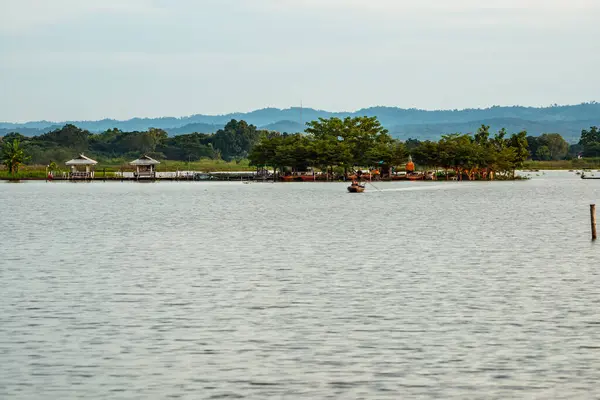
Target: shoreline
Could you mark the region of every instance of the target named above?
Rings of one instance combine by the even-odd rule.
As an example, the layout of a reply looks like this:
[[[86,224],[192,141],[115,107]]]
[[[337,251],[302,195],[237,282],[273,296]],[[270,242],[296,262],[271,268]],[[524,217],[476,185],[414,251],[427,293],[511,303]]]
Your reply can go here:
[[[288,180],[279,179],[275,180],[271,177],[266,179],[260,178],[249,178],[249,177],[230,179],[223,178],[209,179],[195,179],[192,177],[182,177],[176,178],[172,177],[135,179],[127,177],[123,178],[119,177],[99,177],[87,179],[80,179],[58,178],[50,179],[38,177],[34,177],[10,178],[0,177],[0,181],[9,182],[43,181],[48,182],[70,182],[74,183],[113,182],[157,183],[158,182],[195,182],[199,183],[220,182],[263,183],[280,183],[284,184],[295,183],[348,183],[352,181],[351,179],[345,179],[325,180],[321,179],[313,180],[292,179]],[[432,183],[439,182],[484,182],[525,181],[532,178],[526,175],[517,175],[516,179],[496,179],[492,180],[478,179],[471,180],[467,179],[458,180],[456,179],[418,179],[398,178],[394,179],[386,178],[382,178],[375,180],[362,180],[359,182],[367,184],[371,183],[375,184],[385,182],[428,182]],[[544,172],[540,171],[536,173]]]
[[[119,182],[137,182],[141,183],[156,182],[244,182],[295,183],[333,183],[348,182],[352,179],[337,178],[328,180],[321,178],[314,179],[310,176],[305,175],[285,176],[278,176],[276,180],[271,176],[265,177],[257,176],[249,171],[231,172],[227,171],[209,172],[189,172],[180,176],[170,172],[167,176],[137,178],[133,176],[116,176],[112,174],[107,176],[100,173],[92,178],[77,178],[73,179],[63,175],[50,179],[46,176],[24,176],[20,177],[0,176],[0,181],[13,182],[27,181],[66,182],[104,182],[108,181]],[[482,182],[531,180],[532,174],[543,174],[547,172],[566,172],[581,176],[582,171],[589,172],[593,175],[596,169],[576,169],[559,168],[555,169],[527,169],[517,170],[516,178],[497,178],[493,180],[483,179],[467,179],[457,180],[455,176],[448,179],[440,176],[436,179],[427,179],[420,177],[416,179],[410,179],[403,175],[373,179],[364,179],[360,181],[366,183],[411,181],[416,182]]]

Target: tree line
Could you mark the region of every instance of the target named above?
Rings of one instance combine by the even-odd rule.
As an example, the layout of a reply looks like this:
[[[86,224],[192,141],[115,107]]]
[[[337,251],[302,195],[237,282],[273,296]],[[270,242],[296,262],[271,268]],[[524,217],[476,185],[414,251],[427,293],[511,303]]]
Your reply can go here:
[[[231,120],[225,127],[213,134],[195,133],[169,137],[166,131],[152,127],[146,131],[125,132],[118,129],[111,129],[95,134],[71,124],[38,136],[27,137],[17,133],[11,133],[2,138],[2,143],[12,143],[16,140],[19,144],[19,149],[28,154],[27,163],[46,165],[52,162],[62,163],[83,152],[100,160],[121,159],[133,159],[145,154],[157,159],[163,159],[185,161],[196,161],[203,158],[222,159],[228,161],[247,158],[252,147],[267,131],[262,131],[244,121]]]
[[[537,137],[529,136],[524,132],[510,134],[503,129],[493,135],[487,126],[481,126],[475,134],[457,134],[443,135],[437,142],[409,139],[403,142],[392,138],[376,117],[349,117],[342,119],[336,117],[309,122],[304,133],[291,134],[260,130],[244,121],[231,120],[225,127],[213,134],[195,133],[169,137],[165,130],[154,128],[143,131],[127,132],[112,128],[101,133],[92,133],[71,124],[38,136],[28,137],[13,132],[0,139],[2,147],[2,161],[10,171],[24,163],[42,165],[61,163],[83,152],[100,160],[133,159],[143,154],[163,160],[195,161],[205,158],[231,160],[249,159],[254,166],[286,167],[301,171],[312,167],[330,171],[337,167],[346,170],[358,167],[372,167],[393,168],[403,165],[410,154],[416,163],[423,166],[463,172],[469,176],[491,172],[506,174],[520,167],[525,160],[556,160],[573,158],[582,155],[586,157],[600,157],[600,131],[596,126],[582,132],[579,143],[570,145],[558,133],[548,133]]]
[[[414,157],[416,163],[442,170],[455,172],[459,176],[466,176],[468,180],[479,179],[486,179],[495,175],[515,178],[515,171],[523,166],[523,162],[529,158],[530,154],[525,131],[509,135],[504,128],[492,136],[489,130],[489,125],[480,127],[475,135],[465,134],[458,134],[443,135],[439,142],[427,141],[421,143],[413,149]]]
[[[305,134],[285,135],[273,134],[263,138],[252,150],[249,157],[252,164],[258,166],[268,166],[281,170],[285,167],[301,170],[313,167],[332,172],[335,166],[346,171],[361,168],[378,168],[389,171],[399,166],[403,166],[410,154],[416,163],[422,166],[454,172],[460,176],[465,175],[468,179],[485,178],[490,173],[512,175],[530,155],[525,131],[510,135],[503,129],[491,138],[488,126],[482,126],[475,135],[463,134],[444,135],[438,142],[429,141],[405,143],[392,138],[375,117],[344,118],[346,119],[332,118],[309,122]]]

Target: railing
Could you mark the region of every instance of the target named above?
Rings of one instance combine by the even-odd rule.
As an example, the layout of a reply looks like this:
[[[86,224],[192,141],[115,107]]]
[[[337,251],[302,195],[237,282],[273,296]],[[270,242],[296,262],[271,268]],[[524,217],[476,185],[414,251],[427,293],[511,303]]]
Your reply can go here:
[[[94,177],[94,173],[92,172],[73,172],[69,173],[69,178],[72,179],[89,179]]]
[[[118,171],[114,173],[114,176],[120,178],[120,177],[125,178],[134,178],[134,172],[130,172],[126,171],[122,172],[120,171]]]
[[[155,178],[156,174],[153,172],[142,172],[138,173],[134,172],[134,177],[137,178]]]

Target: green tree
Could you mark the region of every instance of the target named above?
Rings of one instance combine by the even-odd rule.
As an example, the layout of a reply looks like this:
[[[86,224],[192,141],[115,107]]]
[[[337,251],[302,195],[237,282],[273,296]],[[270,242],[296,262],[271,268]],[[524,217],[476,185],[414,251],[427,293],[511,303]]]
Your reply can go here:
[[[154,128],[149,128],[147,135],[149,138],[149,142],[150,152],[156,151],[156,148],[161,145],[167,140],[168,136],[167,132],[162,129]]]
[[[49,132],[38,137],[38,141],[44,142],[55,145],[72,149],[77,152],[88,150],[89,139],[91,135],[89,131],[83,130],[72,124],[67,124],[60,128]]]
[[[537,160],[546,161],[551,160],[552,158],[551,152],[548,146],[544,145],[538,147],[536,151],[535,156]]]
[[[390,159],[385,161],[392,167],[397,167],[407,162],[408,155],[408,151],[405,144],[399,141],[394,141],[389,145],[390,149]]]
[[[527,136],[526,140],[527,140],[528,145],[528,149],[532,158],[532,159],[537,160],[537,151],[538,149],[541,145],[538,139],[538,137],[531,136]]]
[[[492,146],[499,152],[503,150],[504,148],[508,146],[508,141],[506,138],[507,132],[505,128],[502,128],[498,133],[494,135],[494,138],[490,141]]]
[[[251,165],[258,167],[268,167],[266,166],[278,167],[279,165],[276,157],[277,149],[281,146],[283,139],[281,135],[272,135],[268,137],[264,136],[260,141],[260,142],[253,147],[248,157]]]
[[[585,147],[586,146],[597,143],[600,143],[600,130],[597,126],[593,126],[588,130],[584,129],[583,131],[582,129],[581,137],[579,143]]]
[[[489,132],[490,126],[482,125],[478,130],[474,137],[474,139],[475,143],[481,146],[486,146],[488,143],[490,133]]]
[[[224,128],[217,131],[213,138],[213,147],[220,152],[223,158],[228,161],[235,159],[246,158],[255,144],[259,141],[261,134],[254,125],[251,125],[244,121],[231,120]]]
[[[347,117],[342,120],[336,117],[327,119],[322,118],[308,123],[306,131],[315,143],[316,156],[320,165],[333,167],[335,165],[347,168],[353,166],[372,166],[386,158],[390,161],[393,147],[393,141],[376,117],[368,117]]]
[[[275,161],[278,166],[282,167],[286,166],[291,167],[293,171],[306,171],[309,167],[314,165],[316,161],[316,154],[314,150],[314,146],[306,136],[301,134],[290,135],[282,136],[282,143],[275,151]]]
[[[351,118],[347,118],[343,120],[339,118],[319,118],[318,120],[309,122],[305,131],[313,144],[314,155],[315,157],[314,164],[327,171],[335,165],[340,165],[346,169],[352,166],[353,162],[353,158],[350,146],[351,142],[349,140],[353,135],[350,131],[352,123]]]
[[[508,144],[510,148],[514,149],[514,155],[512,168],[513,178],[515,177],[515,169],[522,168],[523,164],[530,156],[526,137],[527,137],[527,131],[523,131],[516,134],[511,135]]]
[[[168,138],[158,145],[156,150],[164,155],[167,159],[178,160],[185,160],[196,161],[202,158],[207,158],[216,159],[220,158],[212,145],[212,135],[199,133],[191,133],[193,134],[180,135]]]
[[[417,139],[410,138],[405,141],[405,145],[408,152],[410,152],[414,149],[418,148],[421,143],[422,142]]]
[[[583,146],[578,143],[576,144],[571,144],[569,147],[567,158],[571,159],[573,158],[577,158],[583,151],[584,150]]]
[[[600,130],[597,126],[593,126],[588,130],[583,129],[579,143],[583,148],[583,155],[586,157],[596,157],[600,156]]]
[[[5,142],[11,142],[16,139],[20,141],[22,143],[27,142],[28,138],[21,134],[16,132],[12,132],[5,135],[6,136],[0,138],[0,143]]]
[[[568,155],[569,145],[560,134],[556,133],[545,133],[540,136],[538,140],[540,144],[548,147],[550,160],[559,160],[563,159]]]
[[[443,166],[442,156],[438,143],[434,142],[427,140],[429,141],[420,142],[419,146],[413,149],[411,155],[415,163],[420,165],[437,168],[438,167]]]
[[[24,151],[21,147],[19,139],[15,139],[11,141],[3,141],[2,154],[2,159],[3,163],[7,168],[10,174],[18,173],[20,165],[24,163],[28,158]]]
[[[476,151],[476,145],[472,137],[466,134],[454,133],[456,134],[443,135],[438,144],[439,157],[438,164],[445,169],[450,169],[454,170],[460,179],[465,171],[470,180],[472,175],[471,170],[477,166],[479,156]]]

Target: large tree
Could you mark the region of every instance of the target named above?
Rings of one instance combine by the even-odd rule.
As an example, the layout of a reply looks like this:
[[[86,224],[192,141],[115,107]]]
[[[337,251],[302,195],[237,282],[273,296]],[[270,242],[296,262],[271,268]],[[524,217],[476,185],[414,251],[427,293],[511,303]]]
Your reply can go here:
[[[38,141],[72,149],[76,151],[84,151],[88,149],[89,139],[91,135],[89,131],[83,130],[72,124],[67,124],[60,128],[49,132],[38,137]]]
[[[508,147],[514,148],[515,154],[513,160],[513,178],[515,174],[515,170],[522,167],[524,162],[528,159],[530,155],[527,144],[527,131],[522,131],[511,136],[508,141]]]
[[[587,157],[596,157],[600,156],[600,130],[597,126],[593,126],[588,130],[582,130],[581,136],[579,144],[583,146],[583,155]]]
[[[528,150],[533,158],[539,160],[558,160],[563,159],[567,156],[569,149],[569,145],[559,133],[545,133],[538,137],[533,137],[529,136],[526,138],[528,145]]]
[[[580,139],[579,144],[586,146],[592,144],[600,143],[600,130],[597,126],[592,126],[589,130],[583,129],[581,135]]]
[[[437,167],[444,167],[443,159],[448,158],[443,156],[437,142],[426,140],[428,141],[420,142],[418,146],[414,148],[411,152],[412,159],[416,164],[437,169]]]
[[[254,145],[258,142],[261,136],[261,132],[257,130],[256,126],[249,124],[244,121],[231,120],[224,128],[217,131],[213,138],[213,147],[221,153],[222,158],[228,161],[236,159],[246,158]]]
[[[315,143],[320,164],[331,166],[337,165],[345,167],[358,166],[372,166],[387,158],[389,163],[392,159],[391,153],[395,154],[394,160],[398,158],[398,149],[393,148],[393,141],[388,132],[375,117],[333,118],[326,119],[322,118],[308,123],[306,131]]]
[[[213,159],[218,158],[215,150],[212,145],[212,135],[199,133],[191,133],[193,134],[180,135],[172,137],[166,139],[157,147],[156,151],[164,155],[167,159],[176,160],[196,161],[202,158],[209,158]]]

